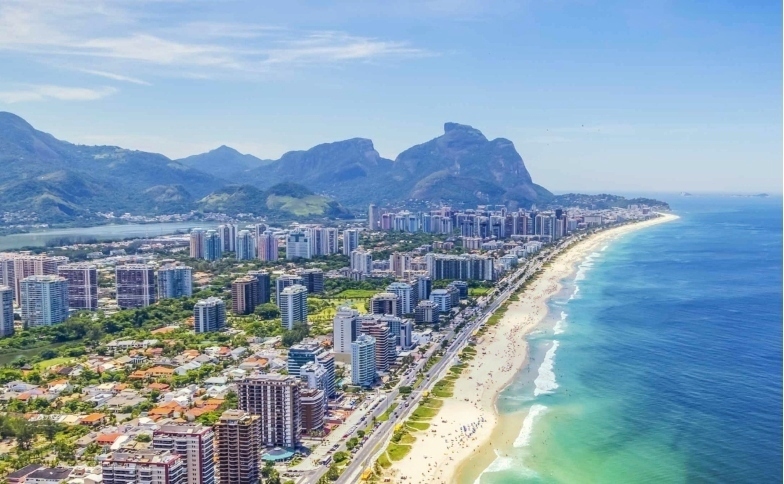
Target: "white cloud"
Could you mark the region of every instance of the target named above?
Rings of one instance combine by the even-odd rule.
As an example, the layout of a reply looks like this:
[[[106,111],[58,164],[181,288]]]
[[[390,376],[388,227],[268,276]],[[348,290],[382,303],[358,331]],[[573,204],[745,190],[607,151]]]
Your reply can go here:
[[[88,69],[78,69],[82,72],[114,80],[142,85],[150,86],[152,84],[143,80],[128,76],[113,73],[104,71]]]
[[[194,21],[179,23],[172,21],[170,13],[155,16],[154,9],[140,8],[137,3],[104,2],[100,0],[26,2],[19,0],[7,0],[0,5],[0,51],[13,52],[53,66],[67,64],[72,68],[118,81],[145,84],[137,76],[200,77],[241,77],[269,73],[273,64],[276,72],[288,66],[296,66],[420,57],[429,53],[402,41],[386,40],[329,31],[302,31],[261,24]],[[107,63],[124,74],[113,74],[104,67]]]
[[[15,90],[0,91],[0,102],[9,103],[13,103],[35,101],[41,101],[49,99],[69,101],[87,101],[100,99],[115,93],[118,89],[111,87],[104,87],[97,89],[74,87],[68,87],[53,85],[34,85]]]

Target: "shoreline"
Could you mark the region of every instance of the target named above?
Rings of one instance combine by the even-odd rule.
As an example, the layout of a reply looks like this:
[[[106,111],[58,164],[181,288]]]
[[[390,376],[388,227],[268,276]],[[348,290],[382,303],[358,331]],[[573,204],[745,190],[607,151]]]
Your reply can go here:
[[[600,245],[637,230],[680,218],[672,214],[663,214],[655,219],[605,230],[577,243],[554,259],[516,300],[511,299],[507,311],[498,323],[483,336],[475,347],[478,358],[471,361],[456,382],[453,397],[445,399],[443,406],[427,432],[418,432],[411,452],[403,459],[394,463],[387,473],[393,482],[473,483],[496,458],[495,448],[511,445],[519,433],[528,412],[500,415],[497,410],[497,401],[501,393],[529,363],[529,351],[526,337],[546,320],[549,312],[548,301],[562,289],[561,281],[573,274],[577,264]]]

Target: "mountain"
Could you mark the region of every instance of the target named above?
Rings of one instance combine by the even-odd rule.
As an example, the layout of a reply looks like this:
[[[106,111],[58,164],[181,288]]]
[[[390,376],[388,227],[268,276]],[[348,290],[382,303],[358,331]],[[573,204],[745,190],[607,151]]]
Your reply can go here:
[[[343,208],[340,204],[328,197],[314,194],[311,190],[301,185],[293,183],[280,183],[266,190],[262,190],[250,185],[235,185],[223,187],[198,201],[198,208],[205,212],[219,212],[234,215],[241,213],[251,213],[279,219],[324,217],[343,218],[350,216],[349,212]]]
[[[0,112],[0,205],[4,211],[19,211],[34,212],[40,219],[51,221],[69,220],[75,217],[85,216],[94,211],[148,211],[166,210],[175,198],[179,204],[193,197],[202,197],[225,183],[213,176],[188,167],[159,154],[130,150],[112,146],[90,146],[78,145],[59,140],[49,134],[37,130],[21,118],[11,113]]]
[[[414,199],[462,204],[493,203],[509,202],[513,205],[529,206],[553,196],[549,191],[533,183],[521,157],[511,141],[502,138],[489,140],[477,129],[456,123],[445,123],[443,135],[404,151],[393,161],[380,156],[369,139],[359,138],[318,145],[306,151],[291,151],[265,166],[248,171],[242,176],[258,185],[267,186],[284,181],[297,181],[317,191],[334,197],[351,206],[364,205],[370,202],[395,202]]]
[[[231,180],[241,178],[246,171],[269,164],[273,160],[263,160],[249,154],[243,154],[228,146],[222,145],[214,150],[204,153],[183,158],[176,161],[184,165],[211,175],[215,177]]]
[[[249,171],[244,176],[263,187],[283,182],[295,182],[306,186],[318,192],[331,196],[351,205],[364,205],[376,197],[384,176],[391,170],[393,162],[380,156],[375,149],[371,140],[362,138],[355,138],[347,140],[321,144],[305,151],[293,151],[285,153],[281,158],[261,167]]]
[[[382,157],[369,139],[357,138],[321,144],[307,150],[287,152],[278,160],[263,160],[223,146],[209,152],[174,161],[160,154],[129,150],[114,146],[88,146],[72,144],[35,129],[23,119],[11,113],[0,112],[0,212],[15,212],[42,222],[74,222],[97,218],[96,212],[131,212],[137,214],[180,213],[196,209],[233,214],[248,213],[282,219],[332,217],[345,217],[350,214],[344,207],[366,207],[368,203],[398,203],[410,200],[440,202],[461,206],[505,203],[512,207],[582,204],[597,206],[617,206],[634,201],[608,195],[591,196],[571,194],[557,197],[535,183],[511,141],[503,138],[489,140],[476,128],[456,123],[446,123],[442,135],[405,150],[393,160]]]
[[[521,156],[517,152],[512,142],[503,138],[489,140],[478,130],[470,126],[454,123],[445,123],[444,134],[423,144],[417,145],[399,154],[395,161],[392,177],[407,194],[409,198],[437,201],[457,202],[471,204],[511,202],[516,205],[528,206],[533,203],[551,198],[552,194],[541,186],[534,184]]]

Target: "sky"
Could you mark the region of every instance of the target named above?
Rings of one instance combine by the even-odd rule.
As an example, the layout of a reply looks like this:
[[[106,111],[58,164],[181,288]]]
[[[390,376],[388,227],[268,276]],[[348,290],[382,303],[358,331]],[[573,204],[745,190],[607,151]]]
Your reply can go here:
[[[512,140],[535,181],[553,191],[601,191],[782,192],[782,14],[780,1],[465,0],[317,1],[5,0],[0,3],[0,110],[17,113],[39,129],[74,143],[113,145],[162,153],[174,159],[206,151],[224,144],[262,158],[276,158],[285,152],[352,137],[370,138],[381,155],[393,159],[404,149],[442,134],[444,121],[473,125],[490,138],[503,137]]]

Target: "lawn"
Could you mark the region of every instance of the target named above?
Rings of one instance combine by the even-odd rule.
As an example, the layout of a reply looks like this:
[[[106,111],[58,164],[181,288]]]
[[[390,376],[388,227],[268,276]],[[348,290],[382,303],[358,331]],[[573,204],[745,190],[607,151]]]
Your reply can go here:
[[[42,361],[36,364],[35,367],[40,370],[45,370],[52,367],[59,365],[64,365],[73,361],[74,359],[70,357],[59,357],[46,360]]]
[[[392,464],[388,457],[386,453],[383,453],[378,459],[378,463],[381,467],[386,469],[392,466]]]
[[[486,294],[492,290],[492,288],[480,287],[473,287],[468,289],[469,296],[476,297],[482,296]]]
[[[408,420],[405,425],[416,430],[421,431],[425,431],[429,429],[430,425],[429,423],[424,422],[420,422]]]
[[[415,420],[427,420],[431,419],[437,415],[438,409],[431,408],[424,406],[420,406],[411,414],[411,418]]]
[[[399,444],[390,444],[387,449],[387,453],[391,461],[398,461],[403,459],[410,451],[412,447],[411,445]]]
[[[340,292],[334,297],[341,299],[367,299],[371,297],[380,291],[373,290],[353,289],[347,289]]]

